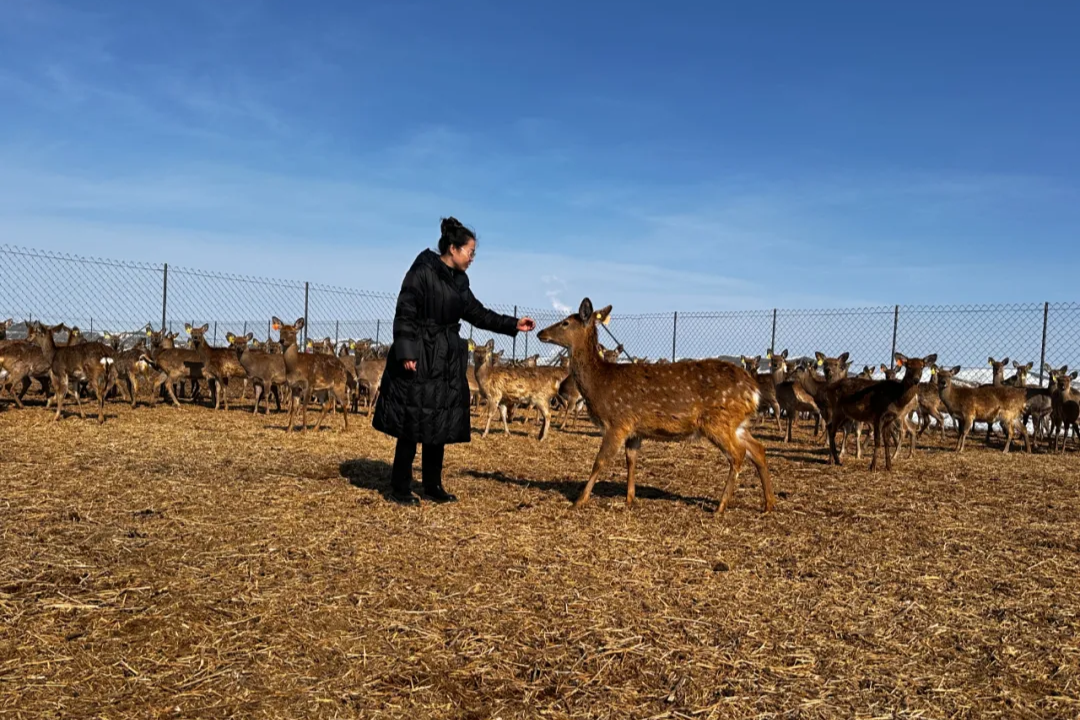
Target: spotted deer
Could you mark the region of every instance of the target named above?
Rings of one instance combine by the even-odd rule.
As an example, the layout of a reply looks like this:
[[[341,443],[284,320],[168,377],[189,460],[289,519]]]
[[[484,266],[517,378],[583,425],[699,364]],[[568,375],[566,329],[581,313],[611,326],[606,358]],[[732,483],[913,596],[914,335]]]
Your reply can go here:
[[[953,379],[961,369],[961,365],[948,369],[934,366],[931,373],[936,377],[940,397],[949,413],[958,423],[959,435],[955,451],[962,453],[974,422],[988,422],[999,421],[1008,429],[1004,453],[1008,453],[1014,437],[1014,427],[1020,425],[1026,450],[1032,451],[1026,425],[1019,423],[1027,401],[1026,392],[1020,388],[988,386],[972,387],[961,387],[954,384]]]
[[[292,393],[287,429],[289,433],[295,428],[294,417],[300,404],[301,420],[301,433],[307,430],[307,407],[314,392],[327,391],[327,400],[321,404],[320,413],[314,429],[319,429],[331,405],[341,404],[344,430],[348,431],[348,373],[346,368],[334,354],[300,353],[295,334],[306,325],[302,317],[297,319],[293,325],[281,324],[279,333],[284,350],[283,356],[286,370],[286,382]]]
[[[98,424],[105,422],[104,409],[105,396],[111,382],[111,374],[114,363],[113,352],[108,346],[98,342],[85,342],[67,346],[56,346],[53,335],[60,331],[64,326],[47,327],[35,322],[28,327],[28,339],[36,343],[49,366],[50,378],[53,387],[56,410],[54,421],[61,420],[64,399],[69,393],[71,378],[87,382],[95,393],[98,407]],[[80,417],[85,418],[80,398],[76,393],[75,398]]]
[[[494,341],[490,340],[486,345],[475,346],[473,358],[477,382],[487,400],[488,414],[483,437],[488,435],[495,412],[500,412],[505,434],[509,435],[507,404],[531,405],[541,412],[543,419],[538,439],[542,441],[547,437],[550,426],[550,410],[552,401],[558,394],[559,385],[567,375],[567,371],[558,367],[533,367],[497,366],[493,364]]]
[[[637,454],[643,439],[683,440],[703,435],[727,456],[731,466],[717,513],[723,513],[734,495],[738,475],[748,452],[761,481],[764,512],[774,510],[775,502],[763,445],[750,434],[747,425],[759,406],[760,390],[745,369],[721,360],[700,360],[660,365],[620,364],[606,363],[597,354],[597,324],[610,318],[611,305],[594,312],[592,302],[585,297],[577,312],[539,332],[538,339],[570,349],[570,372],[585,399],[591,418],[603,429],[603,439],[588,480],[574,504],[579,507],[586,503],[600,474],[620,449],[625,450],[627,469],[627,503],[632,505],[635,495],[635,474]]]

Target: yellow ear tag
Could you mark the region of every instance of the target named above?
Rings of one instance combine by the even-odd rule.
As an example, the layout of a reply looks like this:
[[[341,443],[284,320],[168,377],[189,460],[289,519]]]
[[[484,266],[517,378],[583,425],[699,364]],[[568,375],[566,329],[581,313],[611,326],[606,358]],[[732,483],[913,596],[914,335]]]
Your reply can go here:
[[[823,360],[820,359],[816,361],[818,366],[822,366],[824,364]]]
[[[468,348],[470,352],[474,351],[475,347],[474,343],[470,341],[468,344]]]

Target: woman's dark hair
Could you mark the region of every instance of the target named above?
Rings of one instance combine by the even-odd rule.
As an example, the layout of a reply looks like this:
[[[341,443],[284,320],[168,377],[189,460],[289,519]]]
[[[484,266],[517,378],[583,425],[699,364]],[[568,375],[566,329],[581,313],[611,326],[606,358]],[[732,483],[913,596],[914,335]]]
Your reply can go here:
[[[475,240],[476,237],[475,232],[465,226],[453,216],[441,220],[441,235],[438,245],[438,250],[441,255],[445,255],[451,246],[459,248],[465,245],[471,240]]]

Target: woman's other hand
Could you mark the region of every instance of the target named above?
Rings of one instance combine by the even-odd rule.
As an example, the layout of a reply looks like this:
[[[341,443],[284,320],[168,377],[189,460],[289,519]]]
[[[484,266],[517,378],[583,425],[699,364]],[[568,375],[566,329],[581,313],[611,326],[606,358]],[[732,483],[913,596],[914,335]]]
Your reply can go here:
[[[404,367],[407,371],[415,372],[417,367],[417,360],[406,360],[402,362]]]

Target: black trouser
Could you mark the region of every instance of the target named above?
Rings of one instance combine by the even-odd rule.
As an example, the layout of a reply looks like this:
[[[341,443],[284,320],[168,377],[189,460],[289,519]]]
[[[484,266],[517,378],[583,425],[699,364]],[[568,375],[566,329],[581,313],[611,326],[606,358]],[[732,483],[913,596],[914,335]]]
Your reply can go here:
[[[417,443],[412,441],[399,439],[396,448],[392,472],[392,489],[394,493],[403,495],[410,492],[412,479],[412,466],[417,450]],[[441,488],[442,484],[441,480],[445,446],[441,444],[436,445],[424,444],[422,448],[422,482],[425,489],[432,489]]]

